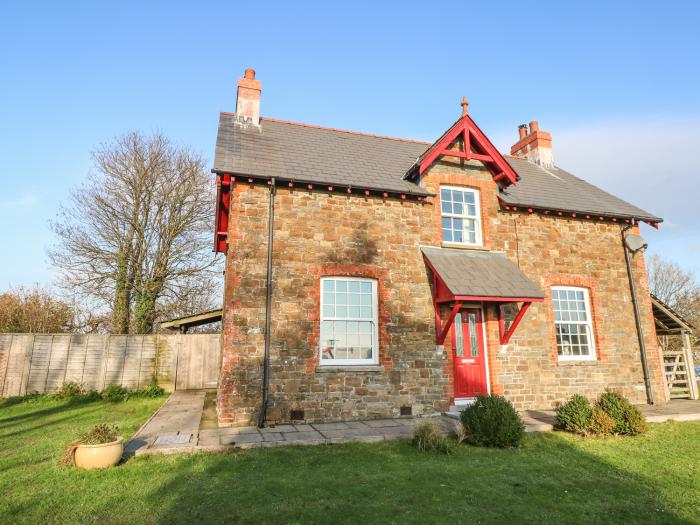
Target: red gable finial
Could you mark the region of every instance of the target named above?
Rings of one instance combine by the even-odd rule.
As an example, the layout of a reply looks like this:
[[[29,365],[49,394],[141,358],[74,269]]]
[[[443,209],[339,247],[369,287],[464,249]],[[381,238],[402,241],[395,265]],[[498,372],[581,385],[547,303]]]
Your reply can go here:
[[[462,112],[461,116],[464,117],[468,114],[468,108],[467,110],[468,105],[468,102],[466,96],[463,96],[461,103],[462,108]]]

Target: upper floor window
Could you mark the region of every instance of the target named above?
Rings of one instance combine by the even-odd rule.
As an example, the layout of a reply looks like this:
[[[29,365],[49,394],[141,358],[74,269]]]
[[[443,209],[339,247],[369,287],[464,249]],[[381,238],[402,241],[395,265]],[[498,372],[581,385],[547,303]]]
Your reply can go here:
[[[479,202],[479,194],[477,190],[457,187],[448,187],[442,186],[440,193],[442,232],[442,238],[444,242],[449,243],[478,246],[482,245]]]
[[[559,360],[595,360],[594,342],[588,290],[583,288],[556,286],[552,288],[552,295],[555,325],[556,338]]]
[[[327,277],[321,279],[321,296],[320,365],[351,365],[374,364],[378,363],[377,338],[377,281],[370,279],[347,277]]]

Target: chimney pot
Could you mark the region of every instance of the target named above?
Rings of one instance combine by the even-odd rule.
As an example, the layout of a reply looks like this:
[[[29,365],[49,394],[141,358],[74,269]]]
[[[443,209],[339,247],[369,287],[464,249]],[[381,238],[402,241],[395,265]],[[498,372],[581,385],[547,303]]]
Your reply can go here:
[[[236,114],[245,121],[249,121],[256,126],[260,126],[260,105],[261,85],[260,81],[255,79],[255,69],[249,68],[244,71],[244,77],[239,79],[238,83],[236,107]]]
[[[552,152],[552,139],[550,133],[539,130],[538,121],[534,120],[529,123],[529,134],[527,125],[523,124],[518,126],[519,137],[518,142],[511,147],[511,155],[527,158],[529,161],[546,168],[554,166],[554,160]]]

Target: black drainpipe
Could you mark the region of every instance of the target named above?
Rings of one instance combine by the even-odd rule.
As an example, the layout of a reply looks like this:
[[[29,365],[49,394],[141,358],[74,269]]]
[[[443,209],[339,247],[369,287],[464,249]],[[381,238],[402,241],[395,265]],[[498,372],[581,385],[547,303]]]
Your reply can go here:
[[[625,239],[625,234],[632,226],[631,224],[622,228],[622,242],[625,258],[631,294],[635,317],[636,327],[642,365],[644,382],[646,391],[647,402],[650,406],[654,404],[648,368],[646,351],[644,341],[635,287],[628,249]]]
[[[268,234],[267,270],[266,285],[266,300],[265,323],[264,355],[263,370],[262,401],[258,423],[258,428],[263,428],[265,424],[267,407],[268,407],[270,357],[270,334],[271,312],[272,272],[273,226],[274,228],[274,200],[276,189],[275,178],[273,177],[270,182],[269,209]]]

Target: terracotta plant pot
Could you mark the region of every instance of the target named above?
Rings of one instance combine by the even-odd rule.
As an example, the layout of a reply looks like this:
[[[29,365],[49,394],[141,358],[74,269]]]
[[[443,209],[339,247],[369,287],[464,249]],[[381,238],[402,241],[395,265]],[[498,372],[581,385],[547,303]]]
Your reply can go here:
[[[123,438],[119,436],[117,440],[109,443],[92,445],[82,444],[78,445],[75,451],[74,458],[75,465],[80,468],[87,469],[95,469],[111,467],[117,464],[121,458],[123,453]]]

